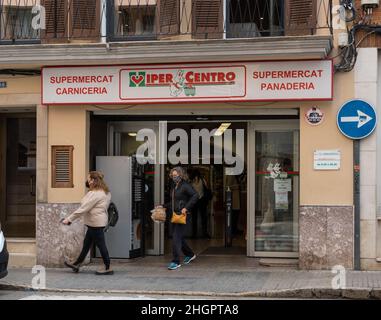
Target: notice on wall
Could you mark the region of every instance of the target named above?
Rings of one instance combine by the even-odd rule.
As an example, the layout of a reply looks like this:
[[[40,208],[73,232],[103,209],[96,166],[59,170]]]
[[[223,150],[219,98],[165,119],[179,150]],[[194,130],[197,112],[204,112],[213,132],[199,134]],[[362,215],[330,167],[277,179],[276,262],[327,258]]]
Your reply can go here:
[[[316,150],[314,153],[314,170],[340,170],[341,162],[341,154],[340,150]]]
[[[50,105],[57,104],[112,104],[173,103],[185,102],[254,101],[316,100],[333,100],[333,65],[332,60],[312,60],[310,61],[282,61],[213,63],[157,65],[94,66],[54,67],[46,67],[42,69],[42,103]]]
[[[288,210],[288,204],[289,206],[288,199],[288,192],[275,192],[275,209],[280,210]]]

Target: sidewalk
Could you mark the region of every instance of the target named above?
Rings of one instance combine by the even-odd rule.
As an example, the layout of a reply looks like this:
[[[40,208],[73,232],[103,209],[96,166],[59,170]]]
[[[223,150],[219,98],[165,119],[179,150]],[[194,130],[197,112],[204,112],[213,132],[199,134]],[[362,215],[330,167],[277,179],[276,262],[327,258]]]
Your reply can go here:
[[[257,259],[235,256],[200,256],[189,265],[183,266],[179,270],[171,271],[166,269],[168,257],[149,257],[113,264],[113,268],[116,273],[112,276],[96,276],[93,272],[98,268],[98,264],[91,264],[83,267],[80,273],[76,274],[67,269],[47,269],[46,287],[43,291],[97,293],[113,293],[197,296],[230,297],[260,297],[283,298],[326,298],[381,299],[381,272],[348,271],[346,275],[346,289],[334,290],[331,285],[334,275],[329,271],[300,271],[293,268],[279,268],[259,266]],[[21,290],[32,290],[32,278],[37,275],[32,273],[30,269],[10,269],[8,277],[0,280],[0,289]]]

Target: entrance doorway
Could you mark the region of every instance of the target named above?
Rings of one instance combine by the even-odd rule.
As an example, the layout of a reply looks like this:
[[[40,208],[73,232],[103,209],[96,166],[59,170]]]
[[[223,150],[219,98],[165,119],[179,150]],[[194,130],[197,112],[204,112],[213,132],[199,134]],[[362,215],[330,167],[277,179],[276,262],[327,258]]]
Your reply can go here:
[[[200,164],[191,164],[191,154],[182,166],[187,172],[188,180],[201,197],[191,214],[190,223],[187,228],[186,237],[190,245],[198,254],[211,255],[246,255],[247,211],[247,174],[246,165],[247,153],[246,149],[247,133],[247,122],[202,122],[180,123],[168,123],[168,132],[179,129],[185,131],[188,137],[192,137],[191,130],[207,130],[211,132],[225,126],[233,131],[232,147],[234,156],[242,156],[243,167],[241,172],[236,175],[227,175],[228,166],[224,160],[225,150],[226,145],[224,143],[220,154],[214,150],[219,147],[214,138],[210,139],[210,157],[202,153],[202,143],[199,141],[200,151]],[[170,170],[177,165],[165,165],[164,184],[165,203],[168,203],[171,184],[169,177]],[[235,133],[238,129],[244,131],[244,151],[242,155],[235,152],[236,148],[236,139]],[[166,224],[165,233],[165,252],[170,253],[172,233],[171,224]],[[229,223],[226,208],[226,191],[231,190],[232,201],[231,219]],[[202,197],[203,189],[209,189],[212,197],[208,200]],[[166,153],[170,153],[170,148],[178,141],[168,142]],[[204,186],[200,186],[199,179],[204,182]],[[218,160],[218,154],[223,156]],[[232,228],[227,228],[228,223]]]
[[[219,162],[214,153],[214,141],[210,138],[210,158],[196,163],[184,158],[182,164],[192,178],[198,172],[214,196],[207,204],[205,211],[197,213],[197,222],[191,221],[185,236],[196,253],[215,255],[221,254],[230,255],[239,254],[256,257],[298,258],[299,247],[298,220],[299,204],[299,121],[296,117],[288,119],[276,120],[271,119],[259,120],[247,120],[199,121],[183,119],[179,121],[144,121],[144,117],[130,121],[116,120],[100,116],[92,122],[91,145],[90,152],[92,161],[91,168],[95,169],[94,159],[98,156],[119,157],[130,157],[135,155],[137,151],[148,140],[137,141],[137,134],[143,129],[149,129],[156,140],[156,164],[147,164],[144,169],[145,196],[144,201],[144,231],[145,255],[162,255],[171,253],[171,224],[160,224],[152,222],[150,210],[156,205],[167,203],[169,198],[169,170],[177,165],[169,164],[161,164],[160,159],[168,155],[171,148],[177,141],[169,138],[172,129],[182,129],[188,137],[190,131],[204,129],[210,131],[228,123],[230,129],[244,129],[244,148],[243,171],[235,175],[226,174],[232,168],[223,161]],[[226,190],[231,190],[232,199],[231,206],[231,219],[227,221],[226,207],[227,202]],[[230,221],[232,235],[230,244],[227,240],[227,222]]]
[[[36,118],[35,114],[8,114],[0,117],[0,122],[1,138],[0,142],[1,164],[1,188],[2,190],[0,198],[1,211],[0,216],[2,228],[7,237],[28,238],[35,238],[36,216]]]
[[[247,122],[240,122],[229,122],[229,128],[232,132],[232,145],[230,145],[229,150],[233,157],[242,157],[242,171],[237,175],[231,176],[226,173],[234,164],[227,165],[223,158],[216,159],[214,154],[219,154],[223,157],[225,153],[230,154],[223,148],[229,144],[225,143],[220,147],[218,144],[214,145],[213,134],[210,140],[210,158],[201,160],[196,164],[184,166],[192,179],[197,172],[203,178],[212,195],[212,199],[207,202],[204,210],[200,209],[197,213],[197,218],[193,218],[186,235],[192,243],[197,253],[212,254],[246,254],[247,216],[247,172],[246,168],[247,158]],[[174,129],[180,129],[190,137],[193,129],[199,130],[206,129],[209,133],[221,126],[222,122],[173,122],[119,121],[117,122],[108,122],[107,129],[108,134],[107,153],[101,150],[92,156],[106,155],[110,157],[130,157],[136,155],[137,151],[146,141],[137,141],[137,135],[140,130],[148,130],[156,134],[156,156],[162,156],[164,152],[167,157],[170,149],[175,142],[167,141],[169,132]],[[174,165],[161,164],[157,162],[153,164],[148,163],[144,166],[145,192],[145,200],[144,235],[145,251],[146,255],[163,255],[171,252],[170,244],[171,234],[171,227],[168,222],[164,225],[154,223],[150,217],[150,211],[156,205],[169,202],[169,171]],[[226,195],[228,188],[232,191],[232,198],[231,231],[227,230]],[[241,130],[243,139],[243,155],[236,153],[236,130]],[[227,236],[233,240],[227,247],[226,240]],[[200,155],[204,156],[202,152],[202,144],[200,140]],[[185,156],[189,158],[187,162],[191,164],[190,153]],[[222,148],[219,152],[213,152],[216,147]],[[189,140],[189,150],[191,150],[191,140]]]

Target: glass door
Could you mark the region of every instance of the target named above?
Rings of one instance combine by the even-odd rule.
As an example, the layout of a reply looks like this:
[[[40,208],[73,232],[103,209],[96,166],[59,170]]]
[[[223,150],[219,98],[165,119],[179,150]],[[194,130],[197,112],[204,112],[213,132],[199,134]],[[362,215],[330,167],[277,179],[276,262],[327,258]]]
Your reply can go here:
[[[161,241],[162,226],[152,221],[150,212],[154,207],[156,205],[161,203],[160,184],[160,173],[161,169],[158,160],[153,164],[148,163],[144,166],[145,184],[144,188],[145,192],[145,203],[144,207],[145,213],[144,238],[146,255],[157,255],[161,254]],[[108,129],[109,135],[108,156],[135,156],[138,149],[145,141],[137,141],[137,133],[141,130],[149,130],[155,134],[156,138],[156,147],[159,140],[159,122],[110,122]]]
[[[254,256],[271,257],[298,257],[299,236],[298,231],[299,193],[299,129],[295,126],[279,122],[272,124],[254,124],[252,135],[254,146],[251,153],[253,170],[256,174],[252,176],[252,185],[254,193],[254,199],[251,212],[255,217],[251,219],[252,225],[251,249]]]

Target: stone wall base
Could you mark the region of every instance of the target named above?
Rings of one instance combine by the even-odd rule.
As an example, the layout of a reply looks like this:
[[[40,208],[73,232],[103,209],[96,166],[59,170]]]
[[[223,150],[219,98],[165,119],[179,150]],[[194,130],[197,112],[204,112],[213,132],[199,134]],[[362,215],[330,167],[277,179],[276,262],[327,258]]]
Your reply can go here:
[[[300,253],[299,260],[299,267],[302,269],[318,270],[323,269],[331,269],[333,266],[340,265],[348,269],[353,269],[354,265],[354,211],[353,206],[300,206],[300,215],[299,226],[300,232],[299,249]]]
[[[79,204],[61,204],[39,203],[38,202],[36,212],[36,226],[37,264],[47,267],[63,267],[65,260],[72,261],[76,259],[81,251],[86,228],[81,220],[77,220],[68,227],[59,222],[63,218],[67,216],[79,207]]]

